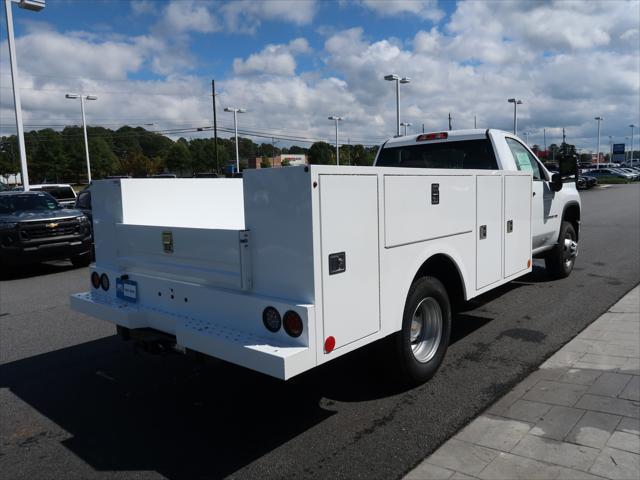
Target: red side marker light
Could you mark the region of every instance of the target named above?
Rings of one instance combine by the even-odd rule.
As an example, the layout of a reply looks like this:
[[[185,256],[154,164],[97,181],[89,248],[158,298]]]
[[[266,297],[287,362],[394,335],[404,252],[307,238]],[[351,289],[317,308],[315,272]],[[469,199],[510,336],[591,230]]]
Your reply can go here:
[[[419,135],[416,139],[417,142],[421,141],[438,140],[447,139],[448,137],[448,133],[446,132],[441,132],[437,133],[431,133],[423,134]]]
[[[335,338],[332,336],[328,336],[325,341],[324,346],[325,353],[330,353],[335,347]]]

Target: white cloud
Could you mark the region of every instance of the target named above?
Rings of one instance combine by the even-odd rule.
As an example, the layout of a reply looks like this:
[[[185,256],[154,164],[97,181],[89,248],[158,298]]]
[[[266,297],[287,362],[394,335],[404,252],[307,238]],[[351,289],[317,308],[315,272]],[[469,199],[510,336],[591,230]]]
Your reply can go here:
[[[638,46],[638,2],[525,2],[492,4],[460,1],[451,17],[440,25],[427,27],[408,38],[393,39],[361,27],[323,32],[327,35],[324,46],[313,51],[305,38],[257,47],[255,53],[220,68],[234,67],[228,79],[216,77],[216,86],[220,93],[219,104],[251,108],[239,119],[241,128],[275,131],[309,137],[331,139],[333,126],[325,117],[332,114],[345,115],[340,138],[371,143],[395,134],[395,88],[382,77],[389,72],[409,76],[413,82],[401,87],[402,119],[414,123],[413,131],[445,129],[449,111],[454,115],[454,128],[471,128],[476,114],[479,127],[510,129],[513,109],[505,100],[515,95],[526,103],[518,110],[520,130],[530,132],[530,143],[542,143],[542,129],[547,128],[547,144],[560,142],[561,127],[566,127],[569,141],[581,147],[595,148],[595,115],[604,115],[602,137],[628,135],[628,123],[640,124],[640,50]],[[33,29],[18,39],[25,124],[78,122],[77,105],[64,100],[64,92],[73,89],[97,94],[100,98],[90,106],[89,123],[154,122],[157,129],[178,124],[211,124],[210,80],[186,75],[193,67],[187,34],[206,27],[184,21],[181,27],[162,33],[153,28],[147,35],[114,37],[78,32],[72,35],[47,28]],[[239,23],[226,27],[247,31],[270,18],[261,3],[245,4],[247,13],[230,14],[237,2],[218,8],[220,25],[232,17]],[[0,118],[6,130],[14,128],[5,49],[0,62]],[[163,77],[155,81],[132,81],[129,75],[150,69]],[[296,73],[298,55],[309,55],[315,68]],[[294,25],[314,17],[308,14],[279,18]],[[218,110],[220,125],[231,125],[232,119]],[[209,4],[192,3],[191,7],[212,11]]]
[[[302,38],[296,38],[286,45],[267,45],[261,52],[250,55],[245,61],[237,57],[233,63],[233,70],[235,75],[260,74],[265,74],[287,76],[291,76],[295,74],[296,64],[294,54],[307,53],[311,50],[306,39]]]
[[[151,0],[131,0],[131,6],[132,12],[136,15],[140,15],[153,14],[157,8]]]
[[[281,21],[298,25],[307,25],[311,23],[317,10],[316,0],[298,0],[294,2],[289,0],[264,0],[260,1],[248,0],[236,0],[223,5],[221,10],[225,18],[227,28],[236,32],[254,33],[262,21]]]
[[[436,22],[440,21],[444,17],[444,13],[437,5],[437,0],[359,0],[361,5],[373,11],[380,16],[390,16],[409,15]]]
[[[207,4],[202,3],[191,0],[173,0],[164,8],[162,19],[156,29],[164,34],[172,35],[173,34],[189,32],[208,33],[217,31],[221,28],[218,22],[210,12]]]

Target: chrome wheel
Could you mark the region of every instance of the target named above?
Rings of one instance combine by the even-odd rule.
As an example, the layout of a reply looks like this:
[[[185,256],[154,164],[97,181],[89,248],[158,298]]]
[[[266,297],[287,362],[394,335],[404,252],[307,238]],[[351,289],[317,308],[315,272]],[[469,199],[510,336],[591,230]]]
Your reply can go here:
[[[413,313],[411,324],[410,341],[411,346],[414,357],[421,363],[427,363],[433,358],[441,341],[443,325],[443,319],[441,307],[437,301],[431,297],[427,297],[420,302]]]
[[[563,247],[563,260],[564,264],[567,269],[571,267],[577,255],[578,245],[576,241],[575,241],[571,232],[567,232],[564,240]]]

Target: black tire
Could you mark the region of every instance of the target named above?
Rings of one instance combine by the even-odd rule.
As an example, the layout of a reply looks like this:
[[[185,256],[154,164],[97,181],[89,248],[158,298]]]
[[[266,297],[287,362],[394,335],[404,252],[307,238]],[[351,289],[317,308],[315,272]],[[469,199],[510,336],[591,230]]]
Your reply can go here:
[[[555,279],[560,279],[568,277],[572,272],[575,262],[575,255],[571,254],[570,249],[566,247],[565,240],[569,239],[577,243],[577,235],[572,224],[567,221],[562,221],[557,245],[545,256],[545,266],[549,276]]]
[[[92,260],[91,256],[88,252],[87,254],[75,256],[70,258],[70,260],[74,267],[78,268],[87,267],[89,266]]]
[[[448,294],[442,283],[436,278],[427,276],[415,280],[409,291],[403,315],[402,330],[396,334],[393,344],[400,372],[405,383],[414,384],[422,383],[433,377],[443,360],[449,343],[451,328],[451,307]],[[435,340],[428,350],[430,354],[424,355],[424,361],[418,359],[419,353],[414,354],[414,348],[419,346],[417,341],[412,344],[412,326],[414,315],[420,306],[423,305],[423,300],[435,308],[436,303],[440,310],[441,318],[441,324],[439,340]],[[435,328],[429,331],[436,331]]]

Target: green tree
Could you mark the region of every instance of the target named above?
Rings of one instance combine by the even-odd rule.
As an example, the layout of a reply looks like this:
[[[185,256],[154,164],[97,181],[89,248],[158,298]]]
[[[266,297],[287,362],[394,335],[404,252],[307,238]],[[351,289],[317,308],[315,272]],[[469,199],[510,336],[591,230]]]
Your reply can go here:
[[[109,145],[108,140],[102,137],[89,138],[89,146],[91,166],[92,178],[97,179],[103,178],[116,172],[118,168],[118,159]]]
[[[191,156],[187,144],[180,139],[169,148],[165,160],[166,167],[170,172],[178,174],[183,174],[191,169]]]
[[[333,149],[328,143],[324,142],[315,142],[309,150],[309,163],[314,164],[328,165],[335,163]]]
[[[297,146],[298,145],[293,145],[288,149],[287,153],[294,154],[308,154],[309,150],[309,149]]]

